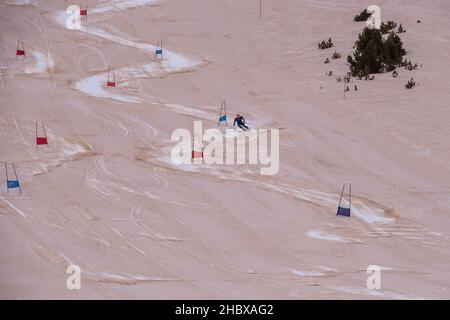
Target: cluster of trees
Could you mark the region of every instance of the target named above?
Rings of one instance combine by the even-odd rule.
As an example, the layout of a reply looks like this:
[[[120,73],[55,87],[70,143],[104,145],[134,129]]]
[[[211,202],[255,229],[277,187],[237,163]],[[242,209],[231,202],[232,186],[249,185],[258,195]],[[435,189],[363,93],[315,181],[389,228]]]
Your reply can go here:
[[[355,16],[354,19],[355,22],[360,22],[367,21],[368,19],[371,15],[371,14],[367,12],[367,9],[366,9],[360,13],[361,14]]]
[[[397,27],[397,23],[393,21],[389,21],[386,23],[382,22],[380,28],[381,31],[383,35],[388,33],[392,31]],[[367,21],[371,14],[367,12],[367,9],[364,9],[360,14],[355,16],[354,19],[355,22],[363,22]],[[402,33],[406,32],[406,31],[402,25],[401,23],[398,28],[397,34],[398,33]],[[417,23],[420,23],[420,20],[417,20]]]
[[[335,51],[332,56],[332,59],[340,59],[341,58],[341,54],[339,52]]]
[[[413,64],[412,63],[412,62],[407,60],[406,58],[402,63],[401,66],[410,71],[415,70],[418,68],[418,64],[417,63]]]
[[[370,74],[394,71],[395,68],[402,65],[403,61],[403,57],[406,53],[400,38],[395,32],[390,32],[387,38],[384,39],[380,30],[365,28],[361,34],[360,32],[358,39],[355,43],[353,56],[348,56],[347,60],[350,66],[350,75],[357,77],[363,77],[367,78]]]
[[[405,86],[407,89],[412,89],[416,84],[414,80],[413,79],[412,77],[407,83]]]
[[[406,53],[401,40],[397,33],[402,33],[407,32],[400,23],[396,34],[395,30],[397,23],[393,21],[382,22],[379,30],[375,29],[365,28],[354,45],[355,50],[353,56],[348,56],[347,60],[350,65],[350,74],[355,77],[370,79],[370,74],[393,71],[397,67],[402,66],[409,70],[413,70],[418,67],[402,58]],[[355,21],[366,21],[370,16],[366,9],[354,18]]]
[[[394,78],[398,77],[397,67],[403,67],[409,71],[418,69],[418,64],[403,58],[406,54],[406,50],[403,48],[403,44],[399,34],[407,32],[401,23],[396,32],[397,23],[393,21],[381,22],[380,29],[365,28],[359,35],[357,41],[355,42],[353,54],[348,56],[347,61],[350,68],[350,72],[348,72],[348,77],[353,76],[361,79],[372,80],[376,77],[373,74],[393,71],[392,75]],[[354,21],[359,22],[367,21],[371,15],[366,9],[354,17]],[[408,89],[415,87],[416,83],[412,77],[405,86]],[[336,50],[331,58],[336,59],[342,57]],[[339,77],[336,81],[340,82],[343,80]],[[416,23],[422,23],[418,19]],[[327,59],[327,63],[331,62]]]
[[[328,41],[324,41],[323,39],[323,41],[318,43],[318,48],[324,50],[322,49],[327,49],[333,47],[333,43],[331,39],[330,37]]]
[[[332,59],[339,59],[341,58],[341,54],[339,52],[335,51],[332,56]],[[329,60],[328,56],[324,62],[325,64],[329,64],[330,62],[330,58]]]
[[[397,23],[393,21],[389,21],[386,23],[382,22],[380,28],[381,33],[384,35],[389,33],[394,30],[397,26]],[[398,33],[405,33],[406,31],[406,30],[401,23],[398,27],[397,32]]]
[[[369,80],[371,81],[375,79],[375,75],[369,76],[371,75],[365,75],[364,77],[362,76],[358,76],[359,81],[360,80],[364,79],[365,80]]]
[[[393,21],[389,21],[386,23],[382,22],[380,28],[381,33],[384,35],[385,34],[387,34],[392,31],[397,27],[397,23]]]
[[[336,78],[337,82],[340,83],[343,81],[345,82],[343,83],[350,83],[351,81],[351,77],[349,75],[345,75],[347,76],[344,76],[343,80],[340,76]]]

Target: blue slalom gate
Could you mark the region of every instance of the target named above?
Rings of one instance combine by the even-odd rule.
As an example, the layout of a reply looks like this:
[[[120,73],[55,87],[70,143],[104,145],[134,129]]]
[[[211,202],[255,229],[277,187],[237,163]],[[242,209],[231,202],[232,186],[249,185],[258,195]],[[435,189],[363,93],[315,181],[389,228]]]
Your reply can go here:
[[[10,178],[8,174],[8,165],[5,161],[5,169],[6,181],[7,193],[9,193],[9,190],[12,189],[19,189],[20,194],[21,192],[21,188],[14,164],[13,162],[12,165],[11,165],[13,169],[14,174],[14,178]]]
[[[225,100],[222,100],[220,109],[219,116],[218,126],[220,126],[224,121],[226,127],[227,125],[227,115],[226,104]]]
[[[348,207],[344,206],[342,203],[342,201],[346,185],[347,184],[344,184],[342,189],[338,206],[337,213],[336,215],[339,216],[350,217],[351,215],[351,184],[349,184],[349,192],[348,203]]]
[[[350,217],[350,208],[344,208],[339,206],[338,208],[337,215],[348,217]]]
[[[158,42],[156,46],[154,58],[155,59],[158,57],[156,56],[160,56],[161,61],[163,58],[163,51],[162,40],[158,41]]]
[[[7,180],[7,188],[9,189],[20,188],[20,185],[18,180]]]

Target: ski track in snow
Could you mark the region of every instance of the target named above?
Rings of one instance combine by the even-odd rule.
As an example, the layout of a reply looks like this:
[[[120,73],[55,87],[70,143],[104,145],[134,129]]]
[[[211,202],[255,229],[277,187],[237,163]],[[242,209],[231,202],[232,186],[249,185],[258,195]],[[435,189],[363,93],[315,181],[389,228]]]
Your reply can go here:
[[[6,199],[1,195],[0,196],[0,197],[9,207],[15,211],[22,217],[27,219],[28,217],[28,215],[24,212],[18,208],[9,201]]]
[[[126,83],[119,79],[126,79],[127,82],[134,79],[160,77],[173,73],[191,71],[205,63],[202,59],[192,60],[168,50],[164,48],[164,57],[163,61],[154,62],[135,67],[125,67],[116,69],[116,88],[107,88],[105,84],[107,80],[107,73],[98,74],[78,81],[75,85],[76,89],[90,96],[101,98],[113,99],[121,102],[134,103],[141,103],[142,100],[134,96],[117,93],[120,89],[126,87]],[[102,159],[97,158],[93,163],[95,168],[88,168],[85,180],[86,185],[98,192],[108,200],[116,204],[125,204],[117,202],[118,196],[113,189],[131,192],[130,188],[123,186],[118,177],[114,177],[114,184],[102,182],[94,175],[97,170],[104,175],[108,175],[105,171]],[[134,39],[130,39],[125,36],[112,34],[98,28],[89,27],[89,28],[82,26],[79,31],[102,38],[106,39],[124,46],[127,46],[147,51],[151,53],[155,52],[156,46],[149,44],[140,42]],[[117,1],[112,3],[100,5],[89,10],[89,15],[103,13],[111,11],[118,11],[148,5],[160,3],[158,1],[141,0],[139,1]],[[153,127],[141,119],[117,112],[117,114],[136,124],[143,129],[147,135],[154,136],[158,135],[158,130]],[[213,119],[215,118],[205,112],[192,108],[174,104],[169,104],[169,108],[190,115],[196,114]],[[68,16],[66,12],[58,12],[55,17],[57,22],[65,27]],[[123,125],[120,121],[119,125],[126,131],[126,137],[131,135],[129,127]],[[154,197],[146,191],[143,195]],[[79,60],[76,65],[79,70]],[[139,194],[142,192],[133,192]]]
[[[167,60],[147,64],[136,67],[126,67],[115,70],[119,80],[115,89],[106,88],[106,73],[98,74],[81,80],[76,83],[76,89],[90,96],[116,100],[121,102],[140,103],[145,101],[134,96],[120,93],[122,88],[126,88],[128,81],[141,78],[163,77],[168,74],[193,70],[204,62],[190,60],[180,55],[165,50],[164,56]],[[238,173],[218,170],[215,166],[201,165],[185,165],[176,167],[182,170],[206,173],[224,180],[235,180],[270,189],[279,193],[293,196],[300,200],[305,201],[335,209],[339,197],[318,190],[308,189],[299,190],[295,187],[274,182],[264,182],[247,178]],[[93,161],[94,169],[89,168],[85,181],[87,185],[101,194],[114,203],[124,206],[121,198],[116,191],[131,193],[182,205],[190,204],[167,200],[138,189],[126,187],[131,183],[122,177],[114,176],[106,168],[102,157],[98,157]],[[382,208],[373,208],[355,199],[351,214],[369,224],[392,225],[396,219],[385,217]],[[152,52],[155,50],[155,46],[109,33],[100,29],[85,29],[80,31],[102,38],[108,39],[118,44]],[[163,279],[138,275],[105,273],[99,273],[99,282],[136,283],[155,281],[170,281],[173,279]],[[159,3],[158,1],[146,0],[136,1],[128,0],[102,4],[88,11],[91,13],[103,13],[123,10],[135,7]],[[392,292],[342,287],[334,287],[335,290],[356,295],[364,294],[375,297],[393,299],[417,299],[417,297]],[[36,62],[34,66],[24,69],[27,74],[41,73],[53,68],[53,59],[50,53],[46,55],[36,51],[30,51]],[[216,121],[216,117],[211,113],[191,107],[170,103],[159,103],[179,113],[204,119]],[[309,237],[322,240],[340,242],[358,242],[358,240],[349,239],[319,230],[310,230],[305,234]],[[55,159],[49,166],[56,165],[63,160],[88,151],[82,146],[64,141],[63,153],[66,157]],[[159,132],[145,121],[117,112],[117,114],[141,127],[147,135],[156,136]],[[139,216],[142,205],[136,206],[132,206],[130,215],[134,224],[141,227],[147,231],[153,231],[139,218],[135,220],[134,216]],[[123,131],[126,137],[131,137],[136,129],[132,128],[121,120],[107,120]],[[292,273],[301,277],[315,277],[327,274],[315,271],[304,271],[292,269]],[[7,204],[24,218],[28,217],[25,213],[0,196]],[[366,163],[368,169],[385,178],[389,176]],[[307,137],[309,142],[313,142],[313,135],[306,130],[298,130]],[[87,118],[90,110],[86,107],[83,111],[83,117]],[[169,158],[160,158],[160,161],[173,165]],[[148,172],[149,176],[154,178],[158,177],[155,172]],[[144,255],[148,253],[136,247],[132,247]],[[172,239],[160,237],[164,240],[177,241],[181,239]],[[169,184],[165,179],[161,178],[166,188]],[[79,65],[82,56],[77,62],[77,70],[81,71]],[[98,180],[100,176],[108,178],[103,181]],[[171,247],[180,249],[179,246],[167,245]],[[31,1],[25,1],[18,1],[26,4]],[[156,234],[157,239],[161,235]],[[383,231],[379,228],[377,232]]]
[[[38,51],[34,50],[28,50],[34,58],[34,59],[37,63],[33,66],[27,66],[24,71],[27,74],[32,74],[43,73],[48,69],[52,70],[54,66],[54,62],[53,57],[50,52],[46,52],[48,53],[46,55]]]
[[[211,165],[201,164],[185,164],[177,165],[172,162],[170,156],[158,157],[158,161],[168,164],[177,169],[189,172],[200,172],[211,175],[223,180],[232,180],[239,181],[259,187],[265,187],[282,194],[293,196],[300,200],[328,207],[332,212],[336,209],[339,199],[339,195],[332,196],[329,194],[318,190],[308,189],[299,190],[289,185],[270,182],[262,182],[245,177],[238,173],[229,171],[221,172],[215,167]],[[369,224],[386,225],[395,223],[395,219],[383,216],[383,209],[370,207],[357,199],[353,199],[352,206],[352,215],[360,219]]]
[[[124,67],[115,70],[116,72],[116,88],[106,88],[107,73],[102,73],[80,80],[76,83],[75,88],[87,95],[99,98],[106,98],[128,103],[141,103],[142,100],[133,96],[116,93],[123,83],[121,84],[120,79],[125,79],[129,81],[134,79],[162,77],[174,73],[192,71],[206,63],[201,59],[191,59],[164,48],[163,61],[157,61],[136,67]],[[88,28],[82,25],[79,31],[111,41],[121,45],[136,48],[153,54],[157,47],[154,45],[141,42],[135,39],[131,39],[124,35],[113,34],[101,29],[93,27]],[[119,1],[109,4],[96,7],[89,10],[89,14],[96,13],[104,13],[110,11],[118,11],[158,3],[158,1],[145,0],[129,1]],[[70,15],[64,11],[60,11],[55,16],[56,22],[62,26],[66,27],[66,22]]]
[[[23,6],[29,6],[27,5],[37,6],[38,4],[38,0],[17,0],[13,1],[6,1],[6,4],[12,5]]]
[[[354,242],[353,240],[345,239],[340,236],[327,233],[322,231],[315,230],[311,230],[307,232],[306,235],[311,238],[323,240],[341,242]]]
[[[33,156],[34,160],[38,161],[41,169],[36,169],[32,171],[31,175],[38,175],[49,172],[53,168],[57,167],[63,163],[67,161],[73,160],[82,157],[94,154],[92,150],[94,150],[88,145],[83,145],[76,143],[72,143],[68,141],[63,138],[60,138],[55,135],[53,135],[52,130],[46,126],[47,136],[49,140],[50,150],[57,148],[60,153],[46,153],[44,159],[42,155],[39,159]],[[45,145],[41,148],[47,148]]]
[[[295,269],[291,269],[290,271],[294,274],[301,277],[315,277],[324,276],[325,274],[325,273],[314,271],[303,271]]]
[[[115,1],[103,3],[96,6],[91,9],[89,8],[88,14],[99,13],[104,13],[112,11],[117,11],[129,9],[138,7],[156,5],[161,2],[158,0],[119,0]]]
[[[86,173],[85,178],[85,183],[88,187],[97,192],[103,197],[107,200],[115,204],[119,207],[123,208],[128,209],[133,207],[132,203],[123,199],[117,192],[122,191],[133,194],[139,194],[141,193],[132,188],[126,186],[122,178],[114,174],[106,168],[103,158],[103,156],[97,156],[94,160],[89,166]],[[108,180],[105,182],[99,179],[98,175],[104,177],[108,177]]]
[[[46,131],[52,150],[56,145],[59,149],[62,145],[62,153],[46,153],[45,156],[39,155],[39,150],[35,148],[30,148],[28,152],[33,160],[40,166],[40,169],[36,169],[28,174],[23,172],[24,177],[46,173],[54,167],[58,166],[62,163],[73,159],[77,157],[89,155],[92,151],[92,148],[87,144],[84,146],[76,143],[72,143],[54,134],[50,127],[46,126]],[[30,119],[29,123],[33,123],[33,125],[29,127],[20,127],[16,117],[13,112],[12,108],[8,105],[11,114],[12,122],[23,145],[30,147],[32,145],[29,140],[26,139],[24,135],[24,131],[27,131],[33,134],[35,130],[33,121]]]
[[[104,272],[96,275],[95,276],[99,282],[103,282],[130,285],[135,284],[152,282],[161,281],[176,281],[179,279],[165,279],[157,277],[150,277],[141,275],[137,275],[123,274],[123,275],[108,273]]]
[[[107,73],[103,73],[79,80],[74,87],[81,92],[87,95],[99,98],[104,98],[116,100],[121,102],[136,103],[142,103],[143,100],[133,96],[117,93],[118,89],[127,88],[121,83],[120,79],[126,79],[126,81],[137,79],[161,77],[173,73],[191,71],[200,66],[203,62],[192,62],[185,58],[175,54],[171,54],[174,60],[179,60],[174,63],[166,60],[159,62],[154,62],[136,67],[126,67],[115,70],[116,78],[116,88],[106,88],[107,77]]]

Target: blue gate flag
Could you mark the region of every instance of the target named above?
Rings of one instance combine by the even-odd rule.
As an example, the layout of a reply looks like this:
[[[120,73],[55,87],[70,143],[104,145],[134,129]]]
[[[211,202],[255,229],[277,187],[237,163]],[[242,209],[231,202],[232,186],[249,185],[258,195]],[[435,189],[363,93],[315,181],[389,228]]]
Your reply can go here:
[[[19,181],[17,180],[7,180],[7,188],[9,189],[13,188],[17,188],[21,187],[19,185]]]
[[[156,54],[159,55],[157,54],[162,55],[163,54],[163,50],[161,49],[156,49]]]
[[[221,122],[227,121],[227,116],[226,115],[222,115],[221,117],[220,115],[219,122]]]
[[[338,207],[337,215],[345,216],[346,217],[350,217],[350,208],[348,208]]]

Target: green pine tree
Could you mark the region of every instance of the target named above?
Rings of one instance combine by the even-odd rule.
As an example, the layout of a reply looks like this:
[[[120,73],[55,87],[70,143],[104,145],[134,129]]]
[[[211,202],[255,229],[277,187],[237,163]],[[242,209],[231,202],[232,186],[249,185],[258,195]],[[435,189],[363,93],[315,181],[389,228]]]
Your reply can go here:
[[[350,66],[350,72],[352,76],[368,78],[368,74],[380,73],[386,71],[393,71],[397,66],[401,66],[403,63],[403,57],[406,53],[400,38],[395,32],[391,32],[384,41],[381,30],[365,28],[355,43],[353,56],[348,56],[347,61]]]
[[[401,65],[403,57],[406,53],[405,49],[403,48],[403,44],[399,36],[392,31],[384,42],[383,58],[383,62],[387,71],[389,72],[394,70],[397,66]]]
[[[364,77],[372,73],[378,73],[382,70],[383,62],[383,40],[380,31],[376,29],[365,28],[359,37],[355,44],[355,50],[353,56],[348,56],[347,60],[350,65],[350,71],[353,76],[362,76]]]

